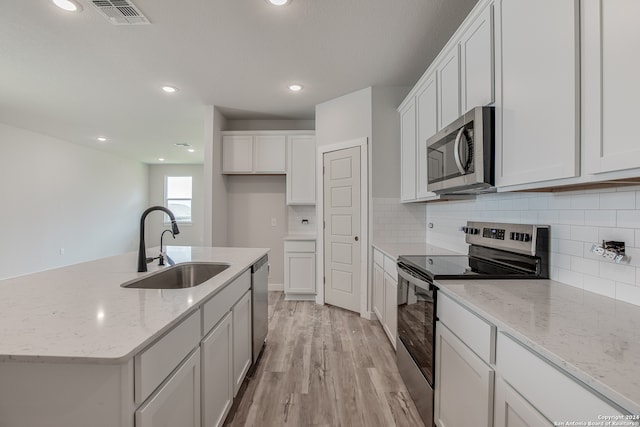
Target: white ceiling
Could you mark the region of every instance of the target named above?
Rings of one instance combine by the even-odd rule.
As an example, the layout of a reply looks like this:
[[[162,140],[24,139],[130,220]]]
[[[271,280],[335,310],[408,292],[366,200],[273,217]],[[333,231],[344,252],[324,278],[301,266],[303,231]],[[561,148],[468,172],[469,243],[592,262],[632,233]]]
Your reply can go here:
[[[202,163],[203,105],[217,105],[230,119],[313,119],[315,105],[356,90],[375,85],[413,85],[477,0],[292,0],[292,4],[280,8],[271,6],[264,0],[134,0],[135,5],[149,18],[153,25],[133,26],[113,26],[86,0],[78,0],[85,9],[80,13],[69,13],[55,7],[50,0],[10,0],[3,2],[0,15],[0,122],[31,130],[149,163],[158,163],[158,157],[164,157],[168,163]],[[181,89],[174,95],[166,95],[159,88],[167,83]],[[295,81],[305,86],[301,93],[290,93],[286,87]],[[195,154],[175,147],[174,143],[190,143],[196,150]],[[98,143],[95,138],[101,135],[109,136],[109,143]]]

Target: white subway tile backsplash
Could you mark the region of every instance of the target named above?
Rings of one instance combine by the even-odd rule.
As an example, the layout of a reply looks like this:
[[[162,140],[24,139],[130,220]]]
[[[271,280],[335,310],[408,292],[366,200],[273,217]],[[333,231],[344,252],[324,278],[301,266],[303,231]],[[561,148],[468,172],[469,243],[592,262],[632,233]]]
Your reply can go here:
[[[418,204],[402,204],[398,198],[373,198],[372,203],[373,225],[372,223],[373,237],[373,241],[380,243],[423,243],[426,241],[427,217],[424,205]],[[453,209],[451,217],[460,217],[454,221],[463,225],[466,221],[459,211]]]
[[[426,238],[429,243],[460,252],[466,252],[467,246],[459,229],[468,220],[533,223],[551,225],[551,240],[550,275],[551,279],[582,288],[586,290],[640,305],[640,187],[619,187],[600,190],[591,190],[557,193],[500,193],[478,196],[475,200],[427,204],[425,209],[428,221],[434,223],[434,229],[427,229]],[[629,263],[616,264],[591,252],[591,246],[604,240],[624,241],[631,259]]]
[[[636,193],[629,191],[623,191],[625,192],[620,192],[600,193],[600,209],[635,209],[636,203]]]

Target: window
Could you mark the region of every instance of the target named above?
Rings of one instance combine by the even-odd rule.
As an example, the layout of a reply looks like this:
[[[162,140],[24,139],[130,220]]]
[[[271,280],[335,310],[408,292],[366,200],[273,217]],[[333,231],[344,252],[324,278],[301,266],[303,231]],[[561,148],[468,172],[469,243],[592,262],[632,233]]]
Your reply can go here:
[[[192,223],[192,176],[182,177],[176,177],[166,176],[165,197],[165,203],[168,209],[172,211],[176,218],[177,222],[186,223]]]

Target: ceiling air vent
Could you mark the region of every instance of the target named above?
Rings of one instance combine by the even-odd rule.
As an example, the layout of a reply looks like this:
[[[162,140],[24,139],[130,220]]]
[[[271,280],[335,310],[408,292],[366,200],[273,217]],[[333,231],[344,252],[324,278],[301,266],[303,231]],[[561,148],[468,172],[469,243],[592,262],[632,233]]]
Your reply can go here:
[[[150,22],[134,4],[127,0],[92,0],[93,4],[108,21],[115,25],[139,25],[150,24]]]

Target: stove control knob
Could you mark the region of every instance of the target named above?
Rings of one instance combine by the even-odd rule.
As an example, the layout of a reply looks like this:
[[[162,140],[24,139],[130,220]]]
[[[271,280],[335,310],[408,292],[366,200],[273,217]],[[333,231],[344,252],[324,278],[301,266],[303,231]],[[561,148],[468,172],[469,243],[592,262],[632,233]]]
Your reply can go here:
[[[471,230],[471,234],[474,235],[478,235],[479,233],[479,229],[475,228],[472,228]]]
[[[522,236],[522,241],[527,242],[528,242],[532,239],[531,238],[530,234],[526,233],[523,233]]]
[[[510,239],[512,240],[516,240],[516,234],[515,232],[511,232],[510,235]]]
[[[466,234],[468,234],[469,230],[469,228],[465,226],[464,225],[461,229],[461,231],[462,231]]]

